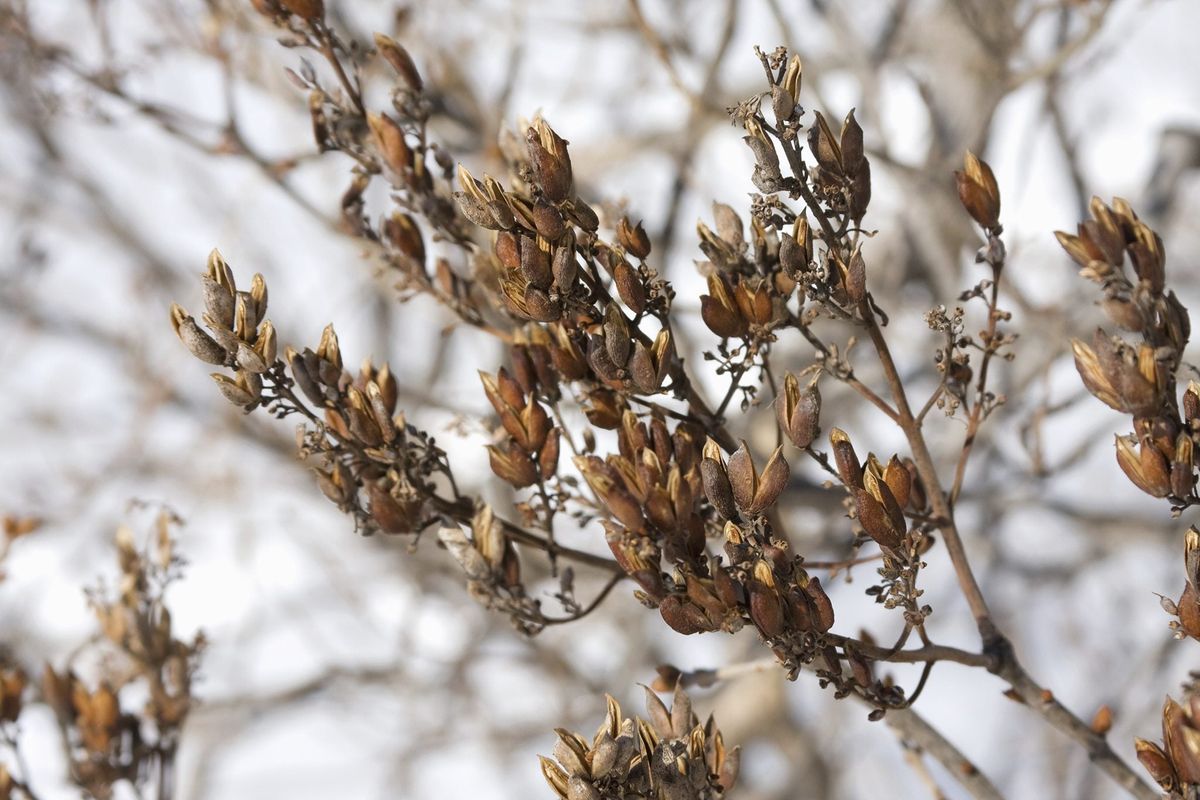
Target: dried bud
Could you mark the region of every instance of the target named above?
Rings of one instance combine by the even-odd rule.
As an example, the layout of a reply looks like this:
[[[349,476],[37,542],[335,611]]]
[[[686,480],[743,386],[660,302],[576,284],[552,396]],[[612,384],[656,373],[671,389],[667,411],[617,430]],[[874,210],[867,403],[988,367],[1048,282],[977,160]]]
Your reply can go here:
[[[974,220],[985,229],[995,232],[999,229],[1000,195],[994,174],[988,164],[967,150],[964,156],[964,171],[956,171],[955,176],[960,202]]]
[[[641,222],[633,226],[627,216],[623,216],[618,223],[617,232],[619,241],[626,251],[636,258],[643,260],[651,253],[651,242]]]
[[[381,33],[375,33],[374,40],[377,50],[380,54],[406,83],[411,91],[418,93],[423,90],[423,81],[408,51],[399,44],[389,37]]]
[[[552,202],[560,202],[569,198],[571,193],[572,177],[571,164],[567,148],[568,142],[557,135],[544,120],[538,119],[527,133],[527,144],[529,161],[533,169],[534,180],[546,198]]]
[[[857,488],[862,488],[861,466],[847,434],[839,428],[834,428],[829,435],[839,477],[848,487]]]

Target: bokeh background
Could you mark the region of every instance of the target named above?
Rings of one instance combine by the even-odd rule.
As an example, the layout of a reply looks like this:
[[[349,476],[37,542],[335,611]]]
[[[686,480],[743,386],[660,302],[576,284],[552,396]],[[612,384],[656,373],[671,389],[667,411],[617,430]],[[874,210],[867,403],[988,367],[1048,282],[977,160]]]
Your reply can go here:
[[[347,360],[390,361],[408,417],[437,436],[463,482],[494,502],[506,501],[484,459],[486,403],[475,372],[505,363],[500,346],[421,298],[401,305],[389,279],[335,223],[350,162],[314,153],[304,96],[283,75],[302,58],[240,0],[0,0],[0,512],[41,516],[43,528],[13,545],[0,586],[0,645],[35,674],[46,659],[62,666],[96,633],[81,589],[115,573],[111,535],[122,520],[143,532],[163,504],[187,520],[179,539],[190,566],[169,597],[178,629],[203,630],[210,642],[180,761],[180,798],[521,798],[547,795],[534,754],[552,747],[554,726],[594,731],[607,691],[634,708],[657,663],[709,668],[765,656],[753,634],[681,638],[620,588],[590,620],[525,639],[467,597],[457,566],[434,542],[358,537],[293,455],[291,425],[231,409],[170,332],[167,304],[199,305],[198,276],[215,245],[241,275],[264,273],[281,342],[314,344],[324,323],[335,322]],[[762,89],[754,45],[794,47],[806,64],[801,102],[838,120],[853,106],[866,131],[876,190],[868,217],[871,290],[886,301],[905,376],[931,387],[934,341],[921,316],[983,278],[972,257],[979,243],[954,194],[952,173],[969,147],[993,164],[1002,190],[1015,360],[997,378],[1010,403],[992,419],[971,468],[961,506],[968,547],[990,601],[1032,673],[1086,720],[1103,703],[1115,710],[1114,746],[1132,761],[1132,735],[1157,738],[1161,698],[1198,666],[1194,644],[1173,642],[1154,593],[1179,593],[1183,521],[1126,482],[1112,458],[1112,437],[1129,423],[1083,393],[1069,356],[1069,337],[1088,334],[1102,318],[1051,232],[1073,228],[1091,194],[1126,196],[1166,239],[1169,281],[1187,305],[1196,307],[1200,156],[1199,5],[1185,0],[861,0],[646,0],[626,2],[327,0],[334,25],[361,42],[384,30],[412,50],[435,103],[434,134],[476,173],[498,170],[497,132],[539,111],[568,139],[582,195],[643,220],[656,241],[653,262],[676,285],[691,364],[716,343],[699,322],[696,226],[716,200],[745,209],[752,159],[723,110]],[[715,708],[727,741],[744,745],[741,798],[923,797],[892,732],[803,677],[792,685],[775,669],[695,693],[701,712]],[[917,708],[1014,798],[1117,796],[1079,751],[1001,694],[1004,687],[985,673],[939,664]],[[801,552],[822,558],[846,554],[850,528],[833,493],[797,490],[787,501]],[[971,648],[976,634],[939,548],[925,577],[935,639]],[[51,712],[35,705],[21,719],[42,798],[71,797]],[[894,637],[897,622],[862,595],[872,576],[864,569],[831,587],[842,629]],[[899,436],[827,381],[825,427],[844,426],[882,452],[901,447]],[[929,428],[947,469],[961,444],[963,423],[935,416]],[[765,408],[733,420],[742,437],[768,445],[774,420]],[[791,340],[778,363],[808,364],[806,348]],[[369,98],[386,99],[388,75],[368,73]],[[571,541],[600,553],[604,542],[595,528]],[[934,766],[949,797],[961,790]]]

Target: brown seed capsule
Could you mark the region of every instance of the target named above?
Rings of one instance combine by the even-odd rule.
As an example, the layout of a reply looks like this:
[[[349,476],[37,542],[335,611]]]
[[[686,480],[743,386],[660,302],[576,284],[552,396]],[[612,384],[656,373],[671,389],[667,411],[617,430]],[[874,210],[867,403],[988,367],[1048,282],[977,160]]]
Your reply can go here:
[[[396,174],[403,175],[412,167],[412,152],[407,143],[405,135],[399,124],[387,114],[368,114],[368,122],[377,148],[387,166]]]
[[[572,181],[571,163],[567,149],[568,142],[557,135],[544,120],[539,119],[527,132],[527,145],[529,161],[532,167],[535,182],[547,199],[551,202],[562,202],[570,197]]]
[[[617,225],[618,240],[628,253],[638,259],[643,260],[651,253],[651,242],[641,222],[633,225],[627,216],[622,216]]]
[[[815,612],[814,619],[817,629],[823,633],[831,629],[834,623],[834,610],[830,599],[824,590],[818,578],[814,576],[810,578],[804,586],[804,591],[810,601]]]
[[[1154,497],[1165,497],[1170,493],[1171,487],[1169,466],[1166,459],[1156,446],[1143,444],[1139,448],[1136,438],[1129,436],[1117,436],[1115,442],[1118,465],[1135,486]]]
[[[896,528],[890,516],[882,504],[865,489],[858,488],[853,491],[857,515],[860,523],[868,535],[883,547],[893,550],[899,549],[903,542],[903,533]]]
[[[777,420],[781,429],[793,444],[800,449],[805,449],[811,446],[819,434],[819,418],[821,406],[821,398],[815,378],[802,390],[796,376],[790,372],[785,374],[783,393],[776,401]]]
[[[713,629],[703,612],[698,608],[679,595],[672,594],[666,596],[660,603],[659,609],[662,619],[676,632],[686,635],[705,632]]]
[[[964,156],[964,171],[956,171],[955,176],[960,202],[974,220],[985,229],[994,230],[999,227],[1000,197],[998,186],[994,175],[989,165],[976,157],[973,153],[967,151]]]
[[[423,81],[408,51],[392,39],[381,33],[374,33],[374,41],[378,52],[405,82],[411,91],[419,93],[423,88]]]
[[[515,442],[509,442],[505,449],[495,446],[488,445],[490,467],[496,475],[510,484],[515,488],[524,488],[536,482],[539,474],[537,467],[529,454],[517,447]]]
[[[847,434],[839,428],[834,428],[829,435],[839,476],[846,485],[853,488],[862,488],[861,469],[856,454]]]
[[[414,520],[410,518],[404,507],[399,503],[379,484],[372,484],[368,492],[369,500],[369,509],[372,517],[385,533],[396,534],[413,532]]]
[[[179,305],[171,304],[171,321],[178,336],[192,355],[203,362],[215,365],[223,365],[228,357],[226,350],[202,329],[198,325],[193,317],[189,316]]]

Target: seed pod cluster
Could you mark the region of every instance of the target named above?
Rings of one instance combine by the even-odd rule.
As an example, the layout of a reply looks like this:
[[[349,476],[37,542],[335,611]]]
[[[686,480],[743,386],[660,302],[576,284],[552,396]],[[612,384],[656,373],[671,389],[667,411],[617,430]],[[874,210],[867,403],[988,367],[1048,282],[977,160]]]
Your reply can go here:
[[[1134,739],[1138,759],[1149,774],[1172,799],[1193,797],[1200,788],[1200,693],[1194,684],[1186,686],[1183,704],[1168,696],[1162,709],[1162,744],[1139,738]]]
[[[1102,402],[1133,417],[1134,435],[1116,437],[1117,463],[1136,487],[1155,497],[1169,498],[1178,508],[1198,501],[1195,491],[1196,444],[1200,429],[1200,386],[1191,383],[1178,398],[1175,377],[1190,336],[1190,317],[1173,292],[1165,292],[1165,254],[1160,236],[1136,216],[1126,201],[1117,198],[1111,207],[1094,197],[1089,206],[1091,218],[1079,223],[1077,235],[1057,231],[1058,242],[1080,267],[1080,274],[1103,288],[1102,309],[1118,327],[1141,336],[1136,344],[1097,328],[1090,343],[1072,340],[1076,366],[1086,388]],[[1132,274],[1125,267],[1128,260]]]
[[[924,505],[925,495],[913,468],[894,455],[884,465],[873,453],[869,453],[865,463],[861,465],[848,435],[840,429],[834,428],[829,436],[839,476],[851,494],[857,519],[865,532],[887,552],[897,552],[903,548],[908,530],[905,509],[920,511]]]
[[[527,597],[521,579],[520,561],[513,543],[505,534],[489,505],[480,504],[471,521],[470,537],[459,526],[444,526],[438,530],[438,540],[459,564],[465,574],[469,594],[486,607],[509,614],[520,629],[527,633],[536,633],[537,603]]]
[[[815,121],[808,134],[809,149],[818,163],[814,171],[815,187],[819,197],[835,212],[847,214],[855,222],[861,220],[869,204],[871,196],[870,164],[865,155],[862,129],[855,118],[853,108],[844,119],[839,135],[835,135],[824,116],[819,112],[814,112]]]
[[[561,800],[602,800],[606,798],[642,798],[646,800],[720,800],[735,786],[740,760],[740,748],[727,749],[712,716],[701,724],[682,688],[677,688],[670,709],[647,688],[647,718],[624,718],[617,700],[607,696],[607,716],[591,740],[563,729],[556,729],[557,740],[553,750],[554,759],[540,756],[543,777]]]
[[[189,643],[176,638],[163,595],[180,568],[170,530],[173,518],[166,512],[160,515],[146,550],[136,550],[131,529],[121,527],[116,536],[117,558],[120,574],[117,591],[111,594],[102,587],[87,593],[108,648],[100,677],[86,682],[68,668],[60,672],[47,662],[41,680],[41,697],[54,713],[61,731],[72,778],[88,797],[112,797],[115,783],[135,780],[134,776],[157,773],[160,746],[175,742],[193,704],[192,685],[204,640],[199,636]],[[0,723],[6,722],[19,709],[11,704],[19,701],[25,678],[0,668]],[[133,686],[145,696],[139,707],[122,707],[119,689]]]
[[[546,409],[502,367],[496,375],[481,372],[480,376],[487,396],[492,405],[507,436],[501,444],[488,446],[490,464],[495,474],[516,488],[522,488],[548,479],[555,474],[558,462],[560,431],[552,423]]]
[[[186,310],[177,304],[171,304],[170,314],[172,325],[177,335],[191,354],[203,362],[233,368],[233,377],[220,373],[213,373],[212,377],[227,400],[249,411],[262,402],[263,374],[275,363],[277,347],[275,328],[269,320],[264,320],[267,304],[267,289],[261,274],[255,274],[249,291],[238,291],[230,268],[218,251],[213,250],[209,257],[206,271],[202,277],[204,291],[205,311],[201,317],[208,330],[203,329]]]

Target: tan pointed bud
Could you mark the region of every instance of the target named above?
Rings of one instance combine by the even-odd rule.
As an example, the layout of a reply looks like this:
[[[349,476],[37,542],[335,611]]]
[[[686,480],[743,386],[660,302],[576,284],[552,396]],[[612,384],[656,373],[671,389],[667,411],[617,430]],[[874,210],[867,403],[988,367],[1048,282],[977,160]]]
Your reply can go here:
[[[661,602],[659,607],[660,615],[666,624],[677,632],[686,635],[690,635],[709,631],[713,629],[703,612],[685,599],[678,595],[671,594],[665,597]]]
[[[714,333],[724,338],[741,337],[748,332],[748,321],[742,314],[733,297],[733,293],[725,278],[714,271],[707,277],[709,293],[701,296],[701,316],[707,327]]]
[[[884,467],[882,473],[883,479],[889,488],[897,503],[902,509],[908,507],[912,490],[912,484],[911,475],[895,454]]]
[[[243,341],[239,341],[237,347],[235,354],[235,362],[240,369],[260,375],[266,371],[268,367],[267,363],[255,348],[252,347]]]
[[[394,534],[409,533],[413,531],[414,521],[408,515],[403,506],[399,503],[379,483],[373,483],[368,490],[369,504],[369,511],[373,519],[385,533]]]
[[[539,450],[538,461],[539,472],[543,480],[550,480],[557,472],[557,466],[560,450],[561,429],[555,427],[547,437],[545,443]]]
[[[864,159],[863,129],[856,119],[852,108],[843,121],[840,138],[841,162],[844,173],[848,175],[854,175],[859,169]]]
[[[213,373],[209,376],[215,381],[221,393],[229,402],[242,407],[253,405],[258,399],[249,389],[237,381],[219,373]]]
[[[553,761],[546,757],[539,755],[539,759],[543,776],[552,789],[556,792],[561,800],[567,800],[568,794],[568,785],[569,777],[566,772]]]
[[[1090,725],[1091,730],[1098,735],[1103,736],[1107,734],[1112,729],[1113,721],[1113,713],[1111,707],[1107,705],[1102,705],[1094,715]]]
[[[397,211],[386,218],[383,224],[383,234],[387,241],[401,253],[423,268],[425,264],[426,254],[423,236],[419,226],[413,217],[406,213]]]
[[[278,347],[276,330],[271,321],[267,320],[262,325],[258,333],[254,348],[258,354],[267,365],[274,365],[277,358]]]
[[[318,22],[322,20],[325,12],[323,0],[276,0],[279,6],[287,11],[300,17],[307,22]]]
[[[1072,339],[1071,344],[1074,355],[1076,367],[1088,391],[1107,405],[1119,411],[1126,411],[1124,403],[1102,368],[1099,358],[1095,350],[1080,340]]]
[[[775,450],[758,478],[752,503],[746,510],[751,515],[761,514],[773,506],[786,486],[790,476],[790,468],[782,453],[782,445]]]
[[[1178,779],[1170,760],[1160,747],[1152,742],[1141,738],[1135,738],[1135,748],[1138,760],[1156,782],[1164,791],[1173,792],[1178,788]]]
[[[342,357],[336,332],[332,324],[328,324],[323,330],[316,353],[318,357],[332,364],[336,369],[342,369]]]
[[[790,372],[785,374],[783,392],[776,401],[777,419],[781,429],[793,444],[800,449],[807,449],[816,439],[819,434],[819,418],[821,406],[821,398],[815,378],[806,387],[802,389],[796,376]]]
[[[837,263],[842,275],[843,287],[850,302],[856,305],[866,297],[866,273],[865,262],[861,253],[861,246],[856,246],[850,257],[848,264],[842,264],[840,259]]]
[[[528,129],[526,138],[529,162],[533,170],[534,182],[549,202],[556,203],[569,199],[571,195],[572,179],[571,163],[567,149],[567,142],[557,135],[543,119],[538,119],[532,127]]]
[[[618,240],[628,253],[640,260],[644,260],[651,252],[651,242],[641,222],[633,225],[627,216],[622,216],[617,225]]]
[[[1178,437],[1173,461],[1170,465],[1171,494],[1177,497],[1186,498],[1192,494],[1195,483],[1193,442],[1189,434],[1181,432]]]
[[[993,231],[999,227],[1000,195],[995,177],[989,165],[967,150],[964,156],[964,170],[955,172],[956,181],[960,202],[974,220],[985,229]]]
[[[1139,447],[1136,439],[1131,436],[1117,436],[1115,442],[1118,465],[1135,486],[1154,497],[1166,497],[1171,489],[1169,466],[1166,459],[1156,447],[1143,444]]]
[[[782,80],[780,84],[782,88],[790,94],[792,98],[798,100],[800,94],[802,79],[802,62],[799,54],[793,54],[789,60]]]
[[[814,611],[813,617],[818,630],[823,633],[831,629],[835,621],[834,610],[830,599],[824,590],[818,578],[814,576],[810,578],[804,586],[804,591],[810,601]]]
[[[1191,583],[1187,583],[1179,599],[1176,603],[1176,613],[1178,617],[1180,629],[1188,636],[1200,641],[1200,592]]]
[[[1200,587],[1200,530],[1193,525],[1188,530],[1185,535],[1185,576],[1188,582],[1194,587]]]
[[[737,518],[737,510],[730,482],[725,468],[720,461],[705,457],[701,462],[700,468],[703,489],[710,503],[725,520]]]
[[[223,365],[228,357],[225,349],[206,333],[186,311],[176,304],[171,305],[171,321],[177,335],[191,354],[201,361],[214,365]]]
[[[809,131],[808,138],[809,149],[822,168],[835,174],[841,173],[841,154],[838,139],[833,133],[822,112],[814,112],[815,120]]]
[[[1181,406],[1184,421],[1194,430],[1200,427],[1200,385],[1193,381],[1189,381],[1188,388],[1184,391]]]
[[[882,503],[866,490],[857,487],[853,492],[857,516],[865,532],[881,546],[891,550],[899,549],[903,542],[903,532],[896,529],[892,519]]]
[[[570,777],[568,783],[567,800],[604,800],[601,792],[588,780],[580,774],[575,774]]]
[[[741,441],[738,449],[730,456],[725,470],[728,476],[735,502],[742,511],[749,513],[749,509],[754,506],[758,485],[758,475],[745,441]]]
[[[834,428],[830,434],[830,440],[839,476],[847,486],[855,488],[862,488],[862,471],[854,449],[847,434],[839,428]]]
[[[409,52],[391,38],[381,33],[374,33],[374,40],[376,49],[407,85],[412,92],[419,93],[423,88],[423,81]]]
[[[514,487],[520,489],[531,485],[537,481],[538,475],[538,470],[531,456],[517,447],[515,442],[509,442],[508,446],[503,449],[496,446],[488,446],[489,462],[494,473]]]
[[[774,587],[762,583],[756,580],[751,582],[749,589],[749,613],[751,620],[766,638],[770,639],[778,636],[783,632],[785,625],[783,610],[778,593]]]

